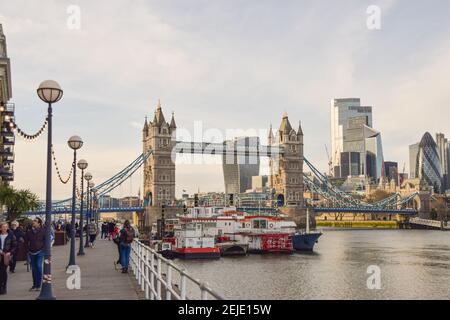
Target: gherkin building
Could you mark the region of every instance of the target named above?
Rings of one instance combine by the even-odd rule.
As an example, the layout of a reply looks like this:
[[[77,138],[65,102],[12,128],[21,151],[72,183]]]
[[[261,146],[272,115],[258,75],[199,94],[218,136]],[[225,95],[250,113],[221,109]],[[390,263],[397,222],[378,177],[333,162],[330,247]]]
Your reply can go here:
[[[417,155],[416,166],[416,172],[420,180],[420,184],[435,188],[433,189],[437,193],[442,193],[442,171],[437,144],[435,142],[430,133],[426,132],[422,138],[419,147],[419,151]]]

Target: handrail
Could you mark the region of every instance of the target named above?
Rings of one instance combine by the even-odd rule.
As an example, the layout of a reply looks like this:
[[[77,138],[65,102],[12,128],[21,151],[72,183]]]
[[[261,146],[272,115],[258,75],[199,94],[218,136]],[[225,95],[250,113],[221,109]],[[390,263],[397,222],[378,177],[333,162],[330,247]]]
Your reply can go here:
[[[189,274],[185,268],[180,267],[156,252],[156,251],[138,240],[134,240],[131,246],[130,264],[136,279],[141,289],[145,294],[145,299],[156,300],[173,300],[189,300],[187,296],[188,292],[188,279],[200,292],[200,300],[206,300],[210,297],[219,300],[224,300],[224,297],[209,287],[207,283],[195,278]],[[178,275],[174,274],[174,271],[178,273]],[[174,279],[176,275],[178,279]]]

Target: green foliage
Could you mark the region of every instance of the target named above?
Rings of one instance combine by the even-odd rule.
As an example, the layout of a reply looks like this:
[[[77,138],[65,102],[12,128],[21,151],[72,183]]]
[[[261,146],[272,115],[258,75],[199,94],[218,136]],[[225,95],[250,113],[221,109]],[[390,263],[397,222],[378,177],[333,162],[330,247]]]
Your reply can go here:
[[[39,200],[37,195],[26,189],[17,190],[11,186],[3,185],[0,188],[0,204],[6,206],[7,210],[7,216],[8,221],[12,221],[18,219],[24,212],[37,209],[39,205]]]
[[[366,196],[366,201],[369,203],[373,203],[378,202],[392,195],[393,194],[386,191],[378,189],[373,192],[367,197]]]

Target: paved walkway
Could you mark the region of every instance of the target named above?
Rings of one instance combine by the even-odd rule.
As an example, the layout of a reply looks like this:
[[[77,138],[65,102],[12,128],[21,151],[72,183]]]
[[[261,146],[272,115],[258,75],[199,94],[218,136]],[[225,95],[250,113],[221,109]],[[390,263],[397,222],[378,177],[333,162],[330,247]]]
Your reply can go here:
[[[69,290],[66,286],[66,280],[70,275],[66,273],[66,267],[69,260],[69,252],[70,248],[69,244],[62,246],[55,246],[52,250],[52,258],[53,262],[52,266],[53,290],[54,294],[58,300],[77,300],[81,299],[96,300],[134,300],[139,299],[134,279],[131,275],[121,274],[119,270],[115,270],[114,263],[118,258],[118,252],[117,247],[112,241],[102,240],[97,240],[95,248],[85,248],[86,256],[76,256],[76,262],[81,270],[81,290]],[[32,285],[32,278],[31,271],[27,272],[24,262],[18,262],[15,275],[8,272],[8,294],[4,296],[0,296],[0,300],[24,300],[35,299],[39,294],[39,292],[28,292]]]

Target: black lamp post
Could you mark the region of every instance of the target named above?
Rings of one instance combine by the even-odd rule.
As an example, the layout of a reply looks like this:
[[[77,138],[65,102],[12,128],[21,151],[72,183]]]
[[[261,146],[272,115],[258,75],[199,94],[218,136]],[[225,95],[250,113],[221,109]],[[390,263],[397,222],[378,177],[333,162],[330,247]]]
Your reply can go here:
[[[40,99],[48,104],[48,113],[47,117],[48,125],[47,161],[46,193],[46,205],[45,236],[44,257],[43,280],[42,286],[38,300],[52,300],[56,299],[53,294],[52,287],[51,264],[51,228],[52,192],[52,156],[51,152],[52,148],[52,104],[57,102],[63,97],[63,92],[58,83],[52,80],[47,80],[42,82],[37,90],[37,93]]]
[[[69,265],[70,266],[76,265],[75,257],[76,245],[75,233],[76,233],[75,223],[76,205],[76,170],[77,166],[76,159],[76,154],[77,150],[81,148],[83,144],[82,139],[78,136],[72,136],[68,142],[69,147],[74,150],[73,171],[73,180],[72,201],[72,205],[71,228],[71,241]]]
[[[80,237],[79,250],[78,255],[82,256],[82,255],[86,254],[84,253],[83,238],[83,216],[84,196],[84,170],[87,169],[88,165],[87,161],[82,159],[78,163],[78,167],[81,171],[81,190],[80,211]],[[87,224],[88,223],[86,219],[86,226]],[[87,231],[86,234],[87,236]]]
[[[90,180],[92,180],[92,174],[88,172],[84,175],[84,178],[87,182],[87,202],[86,217],[87,224],[89,223],[90,215]],[[89,247],[89,235],[86,228],[86,236],[85,243],[85,247]]]

